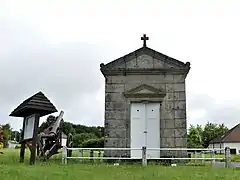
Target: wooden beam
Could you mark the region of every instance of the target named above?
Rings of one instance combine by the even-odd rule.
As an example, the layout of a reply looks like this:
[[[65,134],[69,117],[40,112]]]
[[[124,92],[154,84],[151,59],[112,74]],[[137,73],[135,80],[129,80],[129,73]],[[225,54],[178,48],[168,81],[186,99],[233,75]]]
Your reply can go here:
[[[30,159],[30,165],[34,165],[35,164],[36,154],[36,147],[38,136],[38,130],[37,132],[39,124],[40,114],[35,114],[35,119],[33,132],[33,136],[32,145]]]
[[[25,150],[25,141],[23,140],[24,138],[24,134],[25,124],[26,118],[24,118],[23,123],[21,137],[21,142],[20,157],[20,163],[23,163],[24,162]]]

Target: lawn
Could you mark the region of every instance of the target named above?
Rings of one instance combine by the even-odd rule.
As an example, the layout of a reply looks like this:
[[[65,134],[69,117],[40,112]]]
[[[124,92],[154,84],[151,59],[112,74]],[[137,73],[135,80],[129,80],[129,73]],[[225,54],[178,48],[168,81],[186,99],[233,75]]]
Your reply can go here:
[[[62,165],[61,160],[57,157],[53,158],[50,162],[45,163],[37,161],[35,166],[28,166],[28,158],[24,164],[20,164],[18,161],[19,159],[18,155],[20,150],[4,150],[4,154],[0,154],[0,179],[3,180],[72,180],[78,179],[89,180],[130,180],[137,180],[146,179],[153,180],[157,179],[172,180],[189,180],[187,179],[196,180],[212,180],[216,179],[227,180],[235,180],[239,179],[240,174],[240,170],[236,169],[217,168],[213,168],[208,166],[179,166],[175,167],[155,165],[149,165],[145,168],[138,164],[132,165],[125,165],[121,164],[121,162],[119,166],[114,166],[111,164],[82,164],[78,162],[71,163],[69,159],[69,165]]]
[[[231,155],[231,161],[234,162],[240,162],[240,155]],[[225,155],[223,154],[215,154],[215,157],[218,158],[225,158]],[[209,153],[205,153],[205,158],[211,158],[211,154]],[[198,153],[197,156],[197,158],[201,158],[202,157],[200,153]],[[192,152],[191,157],[195,157],[193,153]]]

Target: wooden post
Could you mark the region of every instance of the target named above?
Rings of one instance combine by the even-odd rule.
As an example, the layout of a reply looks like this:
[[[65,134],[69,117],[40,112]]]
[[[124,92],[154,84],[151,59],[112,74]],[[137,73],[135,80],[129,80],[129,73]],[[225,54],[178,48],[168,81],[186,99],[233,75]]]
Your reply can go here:
[[[215,156],[214,148],[211,152],[211,158],[213,158],[211,161],[211,162],[212,167],[215,163],[215,158],[214,160]]]
[[[147,166],[147,162],[146,151],[146,146],[143,146],[142,149],[142,166]]]
[[[62,149],[62,164],[67,164],[67,148],[65,145]]]
[[[20,157],[20,163],[23,163],[24,161],[25,152],[25,148],[26,144],[24,140],[24,134],[25,124],[26,118],[24,118],[23,122],[23,126],[21,136],[21,142]]]
[[[100,149],[98,153],[99,161],[101,161],[100,156],[101,158],[101,152]]]
[[[30,161],[30,165],[34,165],[35,164],[36,154],[36,147],[38,135],[38,130],[37,132],[39,124],[40,114],[35,114],[34,128],[33,131],[33,137],[31,149]]]
[[[225,166],[226,168],[230,168],[231,164],[231,158],[230,149],[231,148],[227,147],[225,149]]]
[[[201,158],[205,158],[205,152],[203,150],[201,153]],[[205,162],[205,159],[202,159],[202,164],[206,163]]]
[[[197,161],[197,159],[196,160],[195,158],[197,158],[197,152],[195,150],[194,152],[194,162],[195,164]]]
[[[23,163],[24,162],[25,150],[25,146],[26,146],[25,142],[21,142],[20,156],[20,163]]]
[[[93,162],[94,152],[93,150],[90,150],[90,162]]]
[[[78,161],[82,162],[83,161],[82,156],[83,158],[83,150],[81,148],[78,152],[78,157],[82,157],[78,159],[80,160]]]

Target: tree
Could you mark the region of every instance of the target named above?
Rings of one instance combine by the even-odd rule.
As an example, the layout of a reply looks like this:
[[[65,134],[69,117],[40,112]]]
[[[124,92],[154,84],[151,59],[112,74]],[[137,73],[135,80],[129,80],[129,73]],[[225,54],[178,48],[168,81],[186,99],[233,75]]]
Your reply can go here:
[[[3,148],[4,135],[3,132],[2,126],[0,124],[0,149]],[[2,153],[1,151],[0,153]]]
[[[56,117],[52,115],[51,115],[47,117],[46,121],[41,124],[38,130],[39,133],[45,131],[43,130],[47,128],[55,122],[56,122]]]
[[[81,146],[84,148],[104,148],[104,138],[99,138],[97,139],[90,139],[84,142]]]
[[[14,140],[18,142],[20,141],[20,132],[16,131],[12,131],[11,134],[11,140]]]
[[[210,141],[222,135],[228,131],[228,128],[223,124],[219,124],[219,125],[217,124],[208,122],[204,127],[202,137],[203,135],[203,147],[206,148],[208,147]]]
[[[4,139],[3,136],[4,138],[3,129],[1,125],[0,124],[0,144],[3,144]]]
[[[74,135],[75,134],[75,130],[72,125],[71,123],[62,121],[60,126],[62,130],[66,135],[70,133]]]
[[[19,141],[16,142],[20,142],[22,139],[21,140],[23,131],[21,128],[19,131]]]
[[[59,129],[60,128],[63,132],[63,133],[67,135],[67,134],[72,133],[70,134],[75,134],[75,130],[72,125],[72,124],[68,122],[64,122],[63,118],[60,123]],[[52,115],[51,115],[47,117],[46,121],[42,123],[38,130],[39,133],[44,131],[44,129],[48,128],[50,126],[54,124],[52,123],[55,123],[58,117],[56,117]]]
[[[228,131],[228,128],[223,124],[216,124],[208,122],[203,128],[200,124],[196,126],[190,125],[187,142],[188,142],[188,147],[192,147],[193,148],[197,147],[202,147],[207,148],[209,144],[209,142],[217,137],[222,135]],[[201,146],[200,145],[201,143]]]
[[[4,148],[8,147],[8,142],[11,136],[11,129],[10,124],[4,124],[6,125],[2,125],[3,135],[3,146]]]
[[[86,141],[90,139],[98,139],[98,137],[93,133],[82,133],[80,134],[75,134],[73,137],[73,142],[74,146],[80,146]]]
[[[195,127],[191,125],[190,125],[188,137],[187,141],[189,149],[190,148],[201,148],[202,146],[202,141],[201,132],[200,125],[199,127]]]
[[[104,135],[104,127],[96,126],[91,126],[89,127],[84,125],[69,123],[71,122],[65,122],[62,118],[59,129],[60,128],[64,134],[68,135],[70,132],[73,136],[73,142],[74,146],[82,146],[87,143],[89,146],[100,146],[102,139]],[[47,117],[46,121],[41,124],[38,130],[39,133],[45,131],[43,130],[47,128],[57,121],[57,117],[51,115]],[[96,143],[95,144],[95,145],[92,144]]]

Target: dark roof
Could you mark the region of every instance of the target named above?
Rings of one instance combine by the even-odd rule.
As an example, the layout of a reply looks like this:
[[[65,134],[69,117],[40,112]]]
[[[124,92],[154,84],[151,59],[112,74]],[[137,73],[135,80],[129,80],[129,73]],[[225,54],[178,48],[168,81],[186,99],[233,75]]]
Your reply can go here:
[[[240,123],[239,123],[224,134],[218,137],[211,141],[209,142],[212,143],[218,143],[223,142],[221,143],[232,142],[240,142]]]
[[[190,64],[189,62],[185,63],[170,57],[166,55],[152,49],[148,47],[142,47],[138,49],[117,59],[106,64],[101,63],[100,65],[101,69],[111,69],[117,67],[118,65],[126,62],[133,59],[135,57],[143,54],[147,54],[156,58],[157,59],[162,60],[167,63],[176,67],[181,68],[188,69],[190,68]]]
[[[13,110],[9,116],[20,117],[25,117],[34,113],[36,112],[41,114],[40,115],[40,116],[44,116],[58,111],[57,110],[55,107],[45,95],[40,91],[34,95],[22,102],[17,108]]]

